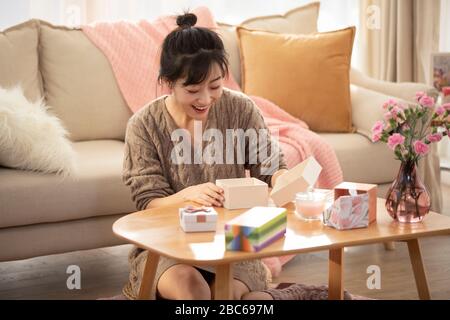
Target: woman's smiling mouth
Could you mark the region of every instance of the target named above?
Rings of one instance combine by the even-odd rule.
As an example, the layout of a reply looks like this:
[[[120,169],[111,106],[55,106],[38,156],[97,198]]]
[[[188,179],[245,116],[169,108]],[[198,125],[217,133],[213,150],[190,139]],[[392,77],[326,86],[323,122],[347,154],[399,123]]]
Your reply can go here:
[[[199,106],[191,105],[194,110],[198,113],[203,113],[207,111],[208,110],[210,106]]]

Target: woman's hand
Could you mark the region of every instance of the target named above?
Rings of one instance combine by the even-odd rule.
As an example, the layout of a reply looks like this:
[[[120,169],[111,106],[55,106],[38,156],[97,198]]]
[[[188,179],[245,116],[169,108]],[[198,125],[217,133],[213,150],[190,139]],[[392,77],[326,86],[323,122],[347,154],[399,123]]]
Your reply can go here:
[[[223,206],[224,197],[223,194],[223,189],[210,182],[202,184],[189,187],[182,190],[181,193],[184,201],[192,201],[204,206],[214,206],[219,207]]]

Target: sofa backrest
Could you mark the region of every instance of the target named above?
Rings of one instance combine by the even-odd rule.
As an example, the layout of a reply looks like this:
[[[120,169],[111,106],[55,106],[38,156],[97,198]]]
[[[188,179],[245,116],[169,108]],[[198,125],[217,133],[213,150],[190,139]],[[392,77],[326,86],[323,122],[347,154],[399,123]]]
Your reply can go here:
[[[80,29],[57,26],[38,20],[31,20],[10,28],[0,33],[0,86],[7,88],[15,86],[20,84],[24,90],[25,96],[32,101],[44,97],[50,111],[62,120],[71,140],[75,141],[105,139],[113,139],[124,140],[127,122],[132,114],[123,99],[108,61],[101,51],[95,47]]]
[[[102,52],[88,39],[80,28],[70,28],[62,26],[56,26],[40,20],[31,20],[25,23],[12,27],[0,33],[0,86],[7,87],[21,83],[28,99],[33,100],[44,97],[50,109],[64,124],[72,141],[78,141],[104,139],[113,139],[124,140],[127,122],[132,114],[121,94],[109,62]],[[317,31],[317,20],[319,12],[319,3],[314,3],[292,10],[284,15],[267,16],[250,19],[240,24],[245,27],[276,32],[299,33],[309,33]],[[219,31],[229,56],[230,70],[240,85],[241,66],[238,41],[235,26],[219,23]]]
[[[34,101],[42,97],[43,93],[42,79],[39,68],[38,53],[39,23],[35,20],[31,20],[0,32],[0,86],[6,88],[10,88],[19,84],[22,86],[25,95],[29,100]]]
[[[40,69],[43,77],[45,94],[47,103],[55,114],[61,119],[70,133],[73,141],[103,139],[124,139],[127,122],[132,113],[127,106],[120,92],[110,65],[107,59],[102,53],[84,34],[80,29],[57,26],[41,21],[40,26]]]

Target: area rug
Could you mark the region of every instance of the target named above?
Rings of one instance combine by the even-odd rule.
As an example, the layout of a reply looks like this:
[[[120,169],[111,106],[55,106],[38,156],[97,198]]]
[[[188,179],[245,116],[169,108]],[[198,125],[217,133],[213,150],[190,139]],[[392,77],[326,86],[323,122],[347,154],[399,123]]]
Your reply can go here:
[[[100,298],[96,300],[129,300],[122,294],[120,294],[118,295],[106,298]],[[283,289],[288,287],[294,284],[295,283],[280,283],[278,284],[270,287],[274,287],[277,289]],[[352,295],[353,300],[375,300],[370,298],[353,294]]]

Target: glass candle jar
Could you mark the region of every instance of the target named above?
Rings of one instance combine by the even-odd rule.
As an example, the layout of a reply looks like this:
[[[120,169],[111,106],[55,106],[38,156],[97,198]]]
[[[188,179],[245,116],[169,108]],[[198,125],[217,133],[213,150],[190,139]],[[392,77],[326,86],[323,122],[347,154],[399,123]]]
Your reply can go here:
[[[305,220],[318,220],[322,219],[322,213],[325,209],[326,201],[326,196],[324,193],[316,192],[312,189],[307,190],[309,191],[297,193],[295,199],[296,215]]]

